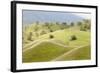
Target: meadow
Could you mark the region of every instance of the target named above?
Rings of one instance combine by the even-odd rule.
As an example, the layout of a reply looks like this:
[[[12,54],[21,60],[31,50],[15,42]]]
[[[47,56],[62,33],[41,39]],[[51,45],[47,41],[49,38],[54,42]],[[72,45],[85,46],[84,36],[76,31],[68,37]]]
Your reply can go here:
[[[90,38],[91,40],[91,33],[90,35],[91,31],[91,24],[89,19],[84,19],[84,20],[76,22],[66,23],[68,22],[38,22],[38,21],[28,25],[23,26],[23,44],[22,55],[22,59],[23,63],[40,62],[57,61],[61,61],[78,60],[86,60],[91,59],[91,46],[90,42],[91,44]]]

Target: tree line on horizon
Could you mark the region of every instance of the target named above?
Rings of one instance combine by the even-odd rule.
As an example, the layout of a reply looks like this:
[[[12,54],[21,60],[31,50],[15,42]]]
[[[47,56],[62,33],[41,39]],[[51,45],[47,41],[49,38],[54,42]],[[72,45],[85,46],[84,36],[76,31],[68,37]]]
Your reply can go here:
[[[33,32],[35,32],[35,36],[38,37],[40,35],[46,34],[50,32],[53,32],[57,30],[61,30],[70,28],[75,26],[79,27],[79,30],[82,31],[88,31],[89,30],[90,32],[91,26],[91,20],[87,19],[84,19],[84,20],[76,22],[73,22],[69,23],[65,22],[59,23],[61,22],[56,22],[50,23],[52,22],[46,22],[41,24],[41,22],[37,21],[35,22],[35,26],[31,29],[33,30],[29,32],[27,38],[27,40],[32,41],[33,41],[32,36],[33,38]],[[28,27],[26,25],[25,30],[22,31],[25,32],[26,32],[28,28],[29,30],[31,28],[29,24]],[[74,35],[71,37],[74,39],[76,39],[76,36]],[[50,38],[54,38],[54,36],[52,35],[50,35]],[[41,32],[39,35],[38,31],[41,30]],[[34,25],[34,24],[33,23],[33,25]],[[40,29],[40,27],[41,27],[41,28]],[[48,31],[47,32],[47,30],[48,30]],[[24,36],[23,37],[24,39]]]

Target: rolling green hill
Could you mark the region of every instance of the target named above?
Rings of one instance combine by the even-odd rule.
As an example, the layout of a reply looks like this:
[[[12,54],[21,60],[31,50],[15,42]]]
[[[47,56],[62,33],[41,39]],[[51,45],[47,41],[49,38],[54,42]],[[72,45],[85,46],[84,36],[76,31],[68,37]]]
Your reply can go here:
[[[51,39],[49,37],[51,33],[52,35],[53,35],[55,40],[59,40],[63,42],[64,43],[65,43],[70,46],[78,46],[85,45],[89,43],[90,43],[90,32],[86,31],[88,32],[76,30],[71,30],[71,31],[67,29],[63,29],[65,30],[60,30],[50,33],[42,35],[41,37],[40,35],[38,39]],[[73,34],[74,35],[78,38],[76,39],[78,40],[70,41],[70,38]]]
[[[43,42],[41,43],[35,47],[32,48],[28,50],[23,52],[23,62],[36,62],[49,61],[57,57],[58,56],[59,56],[64,53],[72,49],[72,47],[65,47],[53,44],[50,42]]]
[[[45,24],[45,25],[41,23],[42,24],[33,24],[26,27],[28,28],[24,27],[23,32],[23,46],[22,59],[23,63],[38,62],[55,61],[59,61],[76,60],[82,60],[91,59],[91,49],[90,44],[91,40],[90,42],[91,37],[89,36],[91,36],[90,31],[84,30],[86,31],[81,31],[79,26],[70,26],[70,28],[65,27],[64,25],[52,24],[53,25],[49,24],[50,25]],[[72,39],[73,37],[74,35],[74,39]],[[61,28],[64,27],[64,29]],[[84,46],[82,47],[79,46]],[[88,46],[85,46],[86,45]]]
[[[90,45],[85,45],[87,46],[84,46],[77,48],[71,50],[65,53],[60,56],[59,56],[53,60],[51,61],[60,61],[73,60],[86,60],[91,59],[91,52]]]

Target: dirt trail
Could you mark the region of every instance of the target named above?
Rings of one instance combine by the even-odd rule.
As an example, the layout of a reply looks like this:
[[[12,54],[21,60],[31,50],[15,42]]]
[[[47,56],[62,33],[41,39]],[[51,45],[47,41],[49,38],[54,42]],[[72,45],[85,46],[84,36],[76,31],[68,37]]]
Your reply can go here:
[[[56,41],[48,40],[37,40],[33,42],[25,47],[23,48],[26,48],[22,51],[24,52],[35,47],[44,42],[49,42],[62,47],[68,47],[68,46],[60,43],[54,42]]]
[[[59,56],[56,58],[50,61],[56,61],[60,60],[64,57],[70,54],[71,53],[72,53],[83,47],[87,46],[89,45],[83,45],[85,46],[81,46],[73,49],[65,53],[60,56]]]
[[[36,40],[32,42],[23,47],[23,48],[27,48],[39,42],[41,40]]]

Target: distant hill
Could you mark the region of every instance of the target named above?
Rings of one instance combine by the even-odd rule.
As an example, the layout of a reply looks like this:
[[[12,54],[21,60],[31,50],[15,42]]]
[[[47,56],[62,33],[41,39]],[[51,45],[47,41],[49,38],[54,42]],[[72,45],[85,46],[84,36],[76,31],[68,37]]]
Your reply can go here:
[[[84,18],[78,15],[75,14],[77,13],[63,12],[57,12],[51,11],[53,12],[49,11],[23,11],[23,24],[25,25],[26,24],[30,24],[37,21],[42,22],[67,22],[67,23],[80,21],[84,19]]]

